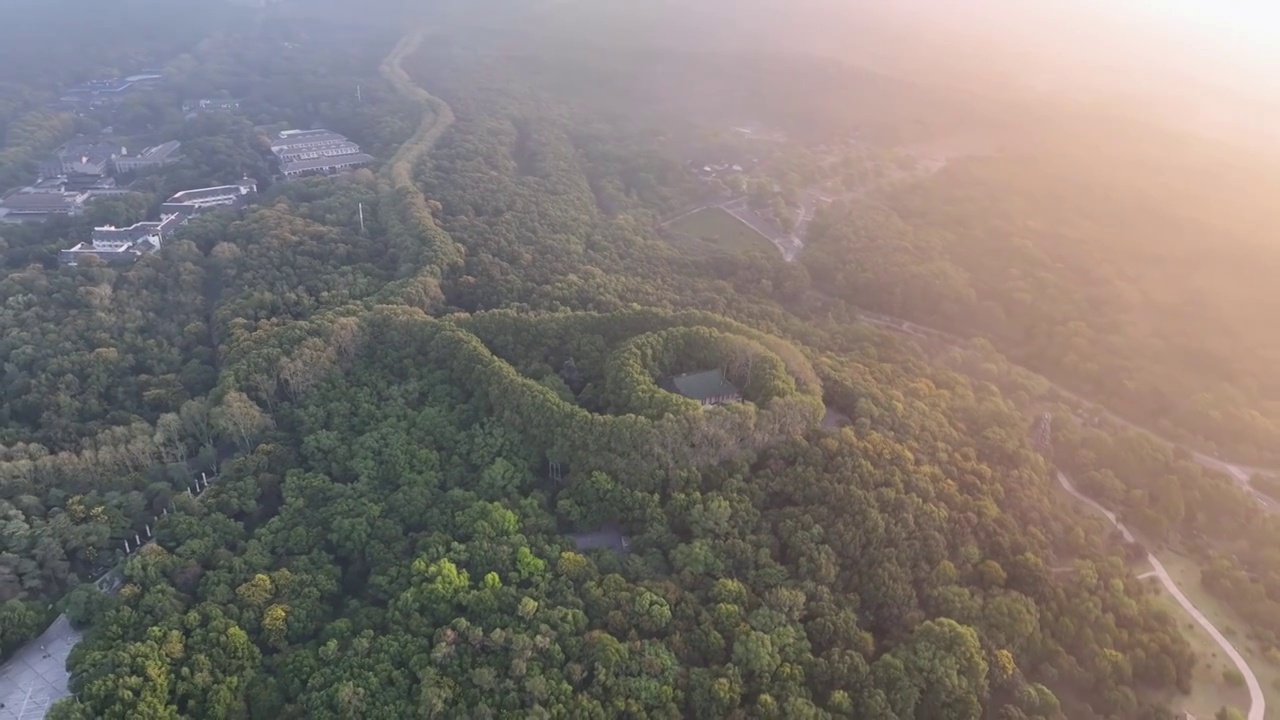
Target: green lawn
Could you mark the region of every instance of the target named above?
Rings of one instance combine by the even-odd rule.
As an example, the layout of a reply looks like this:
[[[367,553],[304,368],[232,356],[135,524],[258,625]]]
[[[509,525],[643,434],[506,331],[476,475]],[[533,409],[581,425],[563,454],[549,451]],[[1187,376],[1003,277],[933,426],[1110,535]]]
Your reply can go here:
[[[1251,636],[1238,616],[1204,589],[1200,582],[1200,570],[1195,560],[1172,550],[1164,549],[1156,553],[1182,592],[1238,650],[1257,676],[1267,703],[1266,720],[1280,720],[1280,668],[1263,657],[1263,649]],[[1169,699],[1174,710],[1183,707],[1200,717],[1210,717],[1225,703],[1233,705],[1243,712],[1249,708],[1249,697],[1246,688],[1230,688],[1223,679],[1222,672],[1235,666],[1208,633],[1190,618],[1155,579],[1151,579],[1160,589],[1160,597],[1165,600],[1188,640],[1197,651],[1198,660],[1192,694]]]
[[[1208,633],[1185,612],[1156,579],[1147,579],[1161,603],[1176,620],[1185,637],[1196,652],[1197,660],[1193,676],[1192,691],[1189,695],[1174,692],[1164,694],[1159,698],[1175,710],[1187,710],[1197,717],[1212,718],[1219,708],[1227,704],[1244,712],[1249,708],[1249,697],[1247,689],[1230,687],[1223,678],[1223,672],[1235,666]],[[1251,658],[1246,657],[1261,681],[1266,682],[1262,668]],[[1248,655],[1238,644],[1239,637],[1228,637],[1244,654]],[[1273,714],[1269,706],[1267,717],[1271,718]],[[1179,584],[1185,594],[1186,589]]]
[[[1211,718],[1224,705],[1230,705],[1246,713],[1249,707],[1248,689],[1230,687],[1223,678],[1223,671],[1236,667],[1209,634],[1182,608],[1155,577],[1145,580],[1174,619],[1197,655],[1191,694],[1167,693],[1157,698],[1176,711],[1185,710],[1200,718]],[[1263,658],[1263,648],[1249,637],[1238,617],[1201,586],[1199,567],[1194,559],[1170,549],[1157,549],[1155,553],[1181,591],[1238,650],[1257,676],[1267,703],[1266,720],[1280,720],[1280,667]],[[1139,577],[1152,569],[1146,559],[1132,564],[1131,571]],[[1092,513],[1055,482],[1053,486],[1064,502],[1072,502]],[[1139,537],[1145,547],[1152,548],[1157,545]]]
[[[769,239],[765,237],[721,208],[705,208],[672,223],[668,228],[671,232],[726,250],[745,252],[761,252],[776,254],[777,250]]]

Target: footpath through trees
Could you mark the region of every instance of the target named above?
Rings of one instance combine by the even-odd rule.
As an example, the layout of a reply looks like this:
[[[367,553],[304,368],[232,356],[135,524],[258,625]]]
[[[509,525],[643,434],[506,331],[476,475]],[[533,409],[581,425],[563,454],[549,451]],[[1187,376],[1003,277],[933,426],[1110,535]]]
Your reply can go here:
[[[1232,661],[1244,678],[1250,695],[1250,708],[1247,720],[1264,720],[1266,712],[1266,700],[1256,675],[1240,653],[1231,643],[1185,595],[1178,587],[1159,559],[1148,551],[1147,558],[1154,570],[1143,578],[1154,574],[1183,609],[1202,627],[1206,630]],[[1056,479],[1066,491],[1102,514],[1119,530],[1126,542],[1133,543],[1136,539],[1115,514],[1078,490],[1063,472],[1056,471]]]

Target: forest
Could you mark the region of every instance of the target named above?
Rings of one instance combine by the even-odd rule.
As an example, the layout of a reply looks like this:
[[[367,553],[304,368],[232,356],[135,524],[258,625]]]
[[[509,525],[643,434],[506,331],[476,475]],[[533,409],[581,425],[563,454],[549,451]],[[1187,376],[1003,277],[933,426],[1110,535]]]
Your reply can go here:
[[[0,226],[3,273],[0,283],[4,402],[0,407],[0,463],[7,530],[0,553],[1,652],[7,654],[47,625],[54,600],[118,563],[122,545],[163,509],[182,502],[193,473],[210,470],[234,451],[237,434],[213,409],[209,395],[219,381],[219,348],[238,323],[312,313],[318,302],[299,288],[278,301],[269,290],[290,272],[278,260],[295,263],[313,293],[361,298],[383,289],[391,270],[360,280],[386,248],[359,242],[356,204],[371,203],[378,192],[367,170],[340,183],[306,181],[264,192],[263,207],[245,218],[231,212],[209,214],[192,223],[165,251],[124,269],[86,263],[77,268],[57,267],[57,250],[83,239],[96,224],[127,224],[153,215],[160,201],[177,189],[226,182],[248,174],[269,180],[258,146],[263,134],[242,116],[208,115],[184,121],[179,113],[174,133],[184,141],[184,160],[138,181],[138,193],[92,204],[84,216],[34,225]],[[312,43],[278,64],[281,72],[296,78],[290,86],[273,88],[266,117],[317,117],[340,127],[345,118],[359,117],[360,139],[392,147],[410,135],[413,119],[391,89],[377,86],[376,51],[359,64],[324,44]],[[280,30],[244,28],[198,47],[199,67],[212,84],[230,86],[264,58],[273,57]],[[291,24],[287,32],[342,38],[348,31],[320,20]],[[182,95],[161,89],[136,101],[166,113],[180,108]],[[370,83],[364,108],[345,92],[362,81]],[[307,74],[320,60],[333,64],[324,73]],[[318,115],[314,97],[329,99]],[[305,236],[313,250],[295,247]]]
[[[1267,189],[1280,189],[1280,173],[1230,157],[1213,163],[1184,159],[1180,136],[1129,144],[1088,136],[1087,141],[1126,170],[1104,172],[1068,153],[1045,149],[1080,142],[1076,127],[1032,147],[995,156],[960,158],[926,181],[878,197],[836,206],[814,223],[804,261],[818,288],[859,305],[962,335],[986,337],[1011,358],[1089,398],[1105,398],[1108,409],[1174,440],[1245,463],[1280,467],[1280,388],[1270,370],[1280,353],[1273,317],[1280,308],[1268,287],[1280,255],[1265,239],[1276,218]],[[1188,168],[1221,184],[1210,189],[1188,176]]]
[[[565,42],[569,18],[553,9],[462,22],[447,14],[391,69],[404,29],[283,6],[256,23],[214,33],[170,61],[174,77],[243,99],[243,115],[180,121],[193,157],[146,180],[159,192],[190,179],[259,172],[258,126],[323,123],[372,148],[379,165],[343,176],[276,183],[246,212],[209,213],[135,266],[56,268],[52,250],[90,225],[80,219],[0,233],[0,357],[4,364],[0,459],[0,656],[13,652],[62,611],[89,632],[69,658],[72,695],[51,708],[48,718],[650,717],[923,720],[1171,719],[1157,694],[1189,690],[1197,654],[1152,589],[1133,574],[1125,548],[1057,494],[1050,464],[1028,441],[1027,406],[1043,403],[1047,386],[1009,364],[1000,342],[939,353],[856,322],[856,305],[944,307],[973,289],[947,258],[947,239],[915,230],[910,188],[873,211],[831,210],[813,223],[814,260],[681,248],[658,225],[696,194],[661,113],[623,113],[636,99],[616,80],[649,57],[642,48],[575,64],[597,41]],[[1061,409],[1052,460],[1156,541],[1196,542],[1213,563],[1205,579],[1278,648],[1280,527],[1228,484],[1149,439],[1087,426]],[[743,403],[707,409],[661,388],[671,374],[713,367],[743,392]],[[887,129],[922,111],[917,90],[885,84]],[[603,532],[627,538],[625,551],[578,548],[574,535]],[[125,558],[120,545],[164,510],[152,542]],[[902,277],[835,259],[846,242],[859,242],[858,262],[895,263]],[[160,88],[137,108],[162,120],[178,90]],[[217,470],[218,482],[199,501],[185,493],[192,473]],[[87,583],[118,565],[122,586],[106,594]],[[709,58],[704,72],[750,76],[729,58]],[[125,202],[93,210],[129,218],[147,208]],[[891,292],[916,272],[920,294]],[[1243,520],[1226,529],[1212,519],[1230,512]],[[786,66],[765,80],[786,83]]]

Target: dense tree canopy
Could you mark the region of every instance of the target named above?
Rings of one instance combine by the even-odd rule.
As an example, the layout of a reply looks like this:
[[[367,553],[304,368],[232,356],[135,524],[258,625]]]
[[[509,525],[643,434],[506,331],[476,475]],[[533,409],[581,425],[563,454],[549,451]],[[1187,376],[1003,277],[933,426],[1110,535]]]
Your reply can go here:
[[[1271,370],[1280,348],[1272,319],[1277,312],[1268,269],[1280,261],[1273,246],[1261,241],[1258,228],[1273,221],[1242,213],[1256,209],[1238,196],[1205,198],[1175,178],[1187,172],[1131,148],[1114,148],[1109,157],[1125,172],[1111,175],[1050,150],[960,159],[930,179],[880,198],[837,205],[815,221],[803,261],[819,288],[856,304],[968,336],[987,336],[1008,356],[1089,397],[1106,399],[1110,409],[1176,439],[1223,452],[1238,460],[1280,467],[1280,386]],[[1224,184],[1250,181],[1234,169],[1220,169]],[[1222,208],[1246,204],[1237,216]],[[1264,188],[1278,185],[1265,178],[1256,182]]]
[[[651,56],[623,51],[585,65],[553,16],[474,32],[466,25],[393,48],[400,34],[372,24],[332,22],[319,3],[292,22],[239,26],[191,46],[169,65],[185,86],[244,99],[240,113],[173,120],[157,94],[125,108],[140,124],[181,123],[188,159],[139,181],[157,197],[180,185],[264,173],[259,136],[276,125],[322,123],[362,141],[380,162],[346,176],[281,182],[245,212],[209,213],[135,266],[55,268],[51,250],[86,227],[72,220],[6,232],[0,294],[4,401],[0,435],[0,653],[40,631],[51,599],[91,630],[70,658],[73,696],[53,707],[50,718],[645,717],[943,720],[1161,717],[1150,692],[1189,688],[1196,658],[1173,618],[1128,567],[1123,549],[1060,500],[1046,461],[1029,446],[1023,409],[1045,401],[1045,383],[1014,371],[988,344],[938,353],[856,324],[852,302],[980,303],[967,278],[942,256],[944,245],[892,210],[824,214],[813,224],[814,261],[687,249],[664,238],[659,221],[700,197],[661,126],[663,113],[619,113],[620,97],[646,90],[618,81]],[[1056,461],[1153,537],[1209,530],[1208,516],[1246,501],[1181,457],[1062,420]],[[1257,550],[1205,573],[1220,593],[1248,587],[1261,619],[1274,583],[1274,525],[1250,514]],[[706,410],[661,388],[667,375],[715,367],[743,390],[743,402]],[[154,542],[124,559],[116,594],[76,586],[121,560],[120,545],[163,510]],[[917,94],[863,78],[862,90],[897,99],[875,125],[879,133],[923,112]],[[687,81],[744,77],[754,68],[708,56]],[[218,466],[220,479],[199,502],[185,494],[191,474]],[[763,193],[786,207],[798,183],[825,170],[797,162],[794,184]],[[861,266],[835,257],[838,242],[865,235]],[[834,87],[843,75],[805,63],[791,66]],[[123,201],[94,211],[122,219],[140,210]],[[618,549],[591,549],[579,539],[616,535]],[[773,67],[761,83],[783,84],[786,70]],[[1176,476],[1176,492],[1156,485],[1155,475]],[[843,129],[874,112],[834,120]],[[905,274],[877,273],[882,259]]]

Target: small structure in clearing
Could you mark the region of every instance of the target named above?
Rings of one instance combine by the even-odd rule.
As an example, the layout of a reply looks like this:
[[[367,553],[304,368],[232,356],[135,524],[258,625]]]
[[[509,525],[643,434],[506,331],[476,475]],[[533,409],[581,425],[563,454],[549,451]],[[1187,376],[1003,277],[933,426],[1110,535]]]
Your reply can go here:
[[[739,390],[725,378],[724,374],[718,369],[686,373],[670,378],[664,384],[664,389],[698,401],[704,407],[721,405],[740,401],[742,398]]]

